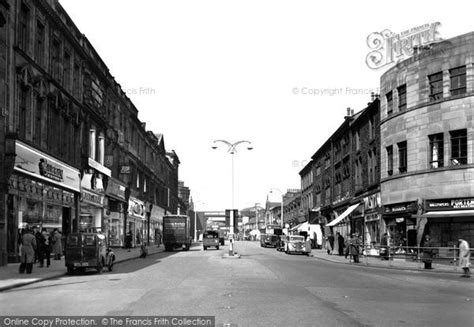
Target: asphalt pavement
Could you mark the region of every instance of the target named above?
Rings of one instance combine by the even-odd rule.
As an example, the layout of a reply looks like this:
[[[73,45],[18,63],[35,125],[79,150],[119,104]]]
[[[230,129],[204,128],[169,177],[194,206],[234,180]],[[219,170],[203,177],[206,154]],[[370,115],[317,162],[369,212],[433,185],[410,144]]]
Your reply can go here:
[[[379,257],[373,256],[360,256],[360,263],[354,263],[350,257],[346,257],[333,254],[329,255],[324,249],[313,249],[310,256],[315,259],[324,260],[336,263],[358,266],[368,266],[391,269],[423,271],[431,273],[450,273],[461,274],[462,270],[457,266],[451,263],[447,262],[445,264],[433,263],[431,270],[425,270],[423,262],[410,259],[400,258],[393,258],[390,260],[383,260]],[[6,290],[62,276],[66,274],[66,269],[63,256],[60,261],[51,259],[51,266],[39,268],[39,264],[35,264],[31,274],[19,274],[19,263],[11,263],[6,266],[0,267],[0,292]],[[139,259],[140,252],[140,248],[134,248],[129,251],[122,248],[114,248],[113,250],[116,256],[116,264],[122,262],[135,259]],[[148,246],[149,256],[164,251],[164,247]]]

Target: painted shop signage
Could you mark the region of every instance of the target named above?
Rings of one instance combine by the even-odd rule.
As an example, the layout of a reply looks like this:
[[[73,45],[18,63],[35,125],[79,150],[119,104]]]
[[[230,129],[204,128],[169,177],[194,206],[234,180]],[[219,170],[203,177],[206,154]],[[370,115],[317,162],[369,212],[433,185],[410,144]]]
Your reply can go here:
[[[16,154],[14,168],[17,171],[46,181],[69,189],[74,191],[79,192],[80,188],[80,174],[78,170],[63,163],[19,141],[16,141],[15,146]]]
[[[375,210],[381,206],[381,198],[380,193],[376,193],[363,198],[365,199],[362,200],[364,201],[364,207],[366,211],[372,210],[371,211]]]
[[[383,209],[384,214],[399,214],[416,213],[416,202],[409,202],[407,203],[403,203],[391,205],[388,205],[384,206],[384,211]]]
[[[130,216],[136,217],[141,219],[145,219],[145,212],[146,214],[145,206],[144,202],[140,200],[133,197],[130,197],[129,202],[128,212]]]
[[[116,198],[120,200],[125,201],[126,199],[125,195],[126,187],[112,178],[109,178],[108,184],[107,185],[106,194],[109,196]]]
[[[426,211],[435,211],[463,209],[474,209],[474,198],[460,198],[456,199],[447,199],[425,200],[425,207]]]
[[[81,192],[81,202],[82,202],[102,207],[104,204],[104,196],[85,189],[83,188]]]

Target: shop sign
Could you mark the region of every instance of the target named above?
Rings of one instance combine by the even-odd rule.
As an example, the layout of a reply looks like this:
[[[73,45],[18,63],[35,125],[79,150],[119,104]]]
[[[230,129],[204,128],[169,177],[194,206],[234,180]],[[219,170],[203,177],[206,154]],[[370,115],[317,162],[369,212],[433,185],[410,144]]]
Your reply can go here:
[[[365,210],[374,210],[380,207],[381,205],[381,198],[380,193],[376,193],[363,198],[365,199],[362,200],[364,201],[364,206]]]
[[[150,218],[151,220],[160,224],[163,222],[163,217],[165,214],[165,210],[162,208],[156,205],[152,205],[151,213],[150,214]]]
[[[102,207],[104,204],[104,196],[100,194],[95,193],[89,190],[83,188],[81,192],[81,202],[91,204],[93,205]]]
[[[123,165],[125,166],[121,166],[120,170],[120,174],[130,174],[131,172],[131,167],[127,165]]]
[[[67,188],[79,192],[80,188],[80,175],[78,170],[67,165],[37,150],[26,145],[19,141],[16,141],[15,146],[16,155],[14,168],[15,170]]]
[[[403,203],[391,205],[384,206],[384,214],[399,214],[416,213],[416,202],[410,202],[406,203]]]
[[[109,177],[111,176],[111,170],[91,158],[88,158],[88,165],[92,168],[93,168],[99,172]]]
[[[131,216],[136,217],[141,219],[145,219],[145,215],[146,211],[145,210],[145,206],[144,202],[135,198],[131,197],[130,197],[129,201],[128,214]]]
[[[447,199],[425,200],[425,207],[426,211],[448,210],[459,209],[474,209],[474,198],[461,198],[457,199]]]
[[[380,220],[380,215],[377,213],[373,213],[371,214],[367,214],[365,217],[365,222],[369,222],[376,221]]]
[[[115,198],[117,198],[123,201],[127,200],[126,199],[125,195],[126,187],[117,182],[113,179],[109,177],[108,186],[107,184],[106,194]]]

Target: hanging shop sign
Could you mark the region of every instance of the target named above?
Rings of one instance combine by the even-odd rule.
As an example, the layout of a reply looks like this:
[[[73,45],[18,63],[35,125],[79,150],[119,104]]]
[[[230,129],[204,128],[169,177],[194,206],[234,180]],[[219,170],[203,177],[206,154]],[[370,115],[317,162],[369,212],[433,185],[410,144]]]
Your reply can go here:
[[[104,206],[104,195],[100,194],[98,194],[90,190],[83,188],[81,191],[81,202],[89,204],[100,207]]]
[[[117,199],[122,201],[126,201],[125,190],[126,192],[126,186],[122,185],[121,183],[117,181],[113,178],[109,178],[106,191],[106,195]]]
[[[364,201],[364,207],[366,211],[379,209],[378,208],[381,206],[381,198],[380,193],[376,193],[363,198],[365,199],[362,200]]]
[[[425,211],[434,211],[453,210],[474,209],[474,198],[455,198],[453,199],[443,199],[425,200]]]
[[[146,217],[145,203],[142,201],[133,197],[130,197],[129,202],[128,212],[129,216],[135,217],[136,218],[145,219]]]
[[[80,188],[80,174],[78,170],[63,163],[19,141],[16,141],[15,146],[16,155],[14,169],[19,172],[26,174],[69,189],[74,191],[79,192]]]

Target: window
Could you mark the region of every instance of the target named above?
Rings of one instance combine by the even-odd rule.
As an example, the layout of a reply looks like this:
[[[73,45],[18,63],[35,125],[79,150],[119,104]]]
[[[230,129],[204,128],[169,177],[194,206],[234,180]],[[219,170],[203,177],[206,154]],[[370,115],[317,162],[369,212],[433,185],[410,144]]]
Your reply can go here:
[[[25,139],[26,137],[27,131],[27,120],[28,112],[29,96],[29,92],[28,88],[22,87],[20,87],[19,90],[19,126],[18,130],[19,136],[20,138]]]
[[[443,133],[439,133],[439,134],[430,135],[429,137],[430,147],[430,164],[431,168],[436,168],[443,167],[444,165],[443,157],[444,153],[443,150],[444,144],[443,137]]]
[[[355,145],[356,151],[359,151],[360,149],[360,132],[358,129],[355,134]]]
[[[387,114],[391,114],[393,111],[393,95],[392,91],[391,91],[386,94],[387,108]]]
[[[393,173],[393,145],[386,147],[387,157],[387,172],[390,177]]]
[[[43,24],[39,21],[37,21],[36,32],[35,56],[37,63],[41,66],[45,65],[44,64],[44,55],[45,49],[44,51],[45,41],[45,28]]]
[[[444,73],[441,72],[428,76],[430,88],[430,92],[429,97],[431,101],[442,99],[443,95],[443,74]]]
[[[36,95],[36,103],[35,114],[34,133],[34,137],[33,141],[39,146],[41,147],[42,141],[42,137],[43,125],[44,125],[42,116],[43,114],[43,99],[40,98],[39,95]]]
[[[75,62],[74,64],[73,71],[73,79],[72,92],[75,97],[78,98],[80,97],[80,68],[79,63]]]
[[[397,144],[398,148],[399,160],[399,171],[400,173],[404,173],[407,172],[407,142],[405,141]]]
[[[61,61],[60,54],[60,43],[57,39],[53,39],[52,43],[51,64],[52,73],[53,77],[60,81],[61,81],[60,74],[60,59]]]
[[[18,46],[25,51],[29,50],[28,49],[29,37],[29,26],[30,11],[28,7],[24,4],[22,2],[20,9],[19,17],[18,36]]]
[[[369,120],[368,124],[369,126],[369,140],[372,140],[374,138],[373,127],[373,118],[372,116]]]
[[[72,67],[71,56],[69,52],[65,51],[64,50],[64,55],[63,60],[64,58],[63,77],[63,86],[66,90],[70,90],[71,76]]]
[[[466,66],[462,66],[462,67],[455,68],[450,70],[450,89],[451,95],[455,95],[462,94],[466,93]]]
[[[406,88],[406,84],[405,84],[397,88],[398,94],[398,108],[400,112],[403,111],[405,111],[407,107],[407,99]]]
[[[90,129],[89,143],[89,157],[94,160],[96,159],[96,130],[94,129]]]
[[[467,129],[462,130],[450,131],[451,141],[451,165],[460,165],[467,164]]]

